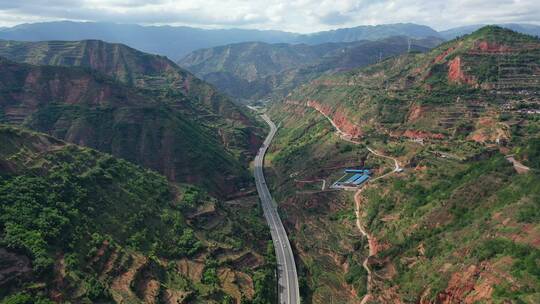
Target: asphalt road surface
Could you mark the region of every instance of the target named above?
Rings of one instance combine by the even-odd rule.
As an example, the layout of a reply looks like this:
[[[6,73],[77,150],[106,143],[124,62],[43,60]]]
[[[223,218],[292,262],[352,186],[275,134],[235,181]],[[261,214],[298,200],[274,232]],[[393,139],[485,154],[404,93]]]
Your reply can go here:
[[[265,181],[263,169],[263,164],[265,153],[275,134],[277,129],[275,125],[265,113],[262,118],[267,122],[271,129],[255,159],[254,169],[254,173],[257,190],[260,198],[265,218],[270,228],[272,240],[274,245],[277,261],[278,285],[278,293],[279,303],[292,304],[300,304],[300,299],[297,272],[294,258],[289,240]]]

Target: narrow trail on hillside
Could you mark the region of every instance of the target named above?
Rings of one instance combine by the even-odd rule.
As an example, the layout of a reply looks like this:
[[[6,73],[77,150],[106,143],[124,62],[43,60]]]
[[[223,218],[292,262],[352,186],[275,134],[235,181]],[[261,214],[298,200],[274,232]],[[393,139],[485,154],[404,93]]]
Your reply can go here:
[[[368,240],[368,245],[369,251],[368,256],[363,262],[362,266],[366,270],[367,274],[367,284],[366,288],[367,292],[365,296],[362,299],[360,303],[363,304],[368,303],[372,297],[370,293],[371,288],[372,274],[371,270],[368,264],[369,257],[376,255],[377,251],[375,247],[376,246],[372,246],[373,239],[371,235],[366,230],[363,226],[361,222],[360,206],[361,200],[361,193],[363,188],[362,188],[356,192],[354,196],[355,205],[356,225],[359,230],[364,237]]]
[[[367,278],[367,292],[361,300],[360,304],[367,304],[373,298],[371,294],[372,286],[372,271],[369,265],[369,259],[377,254],[378,250],[376,240],[362,224],[361,220],[362,216],[360,212],[361,202],[361,193],[365,188],[363,187],[358,189],[354,196],[356,221],[356,225],[361,233],[368,241],[368,257],[364,260],[362,264],[368,275]],[[370,183],[400,171],[401,169],[398,159],[388,156],[387,156],[374,150],[367,146],[367,150],[372,154],[379,157],[392,160],[394,163],[394,168],[392,171],[371,180]],[[360,144],[362,143],[354,139],[354,137],[340,129],[334,121],[327,115],[321,111],[313,108],[325,117],[333,126],[341,139],[354,144]]]

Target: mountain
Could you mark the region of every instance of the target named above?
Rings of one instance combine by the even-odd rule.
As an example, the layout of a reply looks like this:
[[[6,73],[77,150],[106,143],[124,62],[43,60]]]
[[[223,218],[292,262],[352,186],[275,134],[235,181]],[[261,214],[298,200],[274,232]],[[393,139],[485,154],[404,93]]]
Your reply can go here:
[[[438,32],[427,26],[410,23],[397,23],[395,24],[389,24],[361,26],[350,28],[345,28],[308,34],[299,36],[296,40],[296,42],[304,43],[313,45],[318,44],[332,42],[351,42],[363,40],[379,40],[385,38],[396,36],[405,36],[417,39],[431,37],[440,37]]]
[[[242,112],[230,113],[231,117],[238,116],[240,120],[227,119],[205,109],[204,105],[192,97],[201,80],[187,78],[183,84],[196,83],[190,93],[183,94],[181,89],[166,91],[161,95],[156,94],[157,87],[139,88],[120,83],[98,71],[80,67],[37,66],[17,63],[2,59],[0,63],[1,94],[0,99],[0,117],[3,122],[22,125],[80,145],[88,146],[158,171],[174,182],[187,182],[202,185],[214,193],[226,196],[237,191],[250,179],[245,169],[245,157],[251,153],[245,146],[258,141],[252,127],[244,125]],[[212,101],[215,93],[209,85],[202,85],[203,91],[198,91],[201,101]],[[214,107],[218,113],[226,107],[217,103]]]
[[[27,63],[35,65],[80,66],[99,71],[117,80],[130,85],[144,86],[149,84],[145,78],[158,77],[163,77],[165,82],[166,72],[176,70],[178,77],[186,77],[187,73],[182,71],[166,58],[141,52],[125,45],[108,43],[98,40],[68,41],[49,41],[31,42],[9,41],[0,41],[0,55],[14,61]]]
[[[301,67],[315,62],[327,53],[336,49],[341,46],[334,44],[325,44],[315,47],[304,44],[270,44],[258,42],[246,42],[244,43],[233,44],[207,49],[198,50],[189,54],[179,61],[179,65],[189,68],[197,75],[206,75],[214,73],[218,71],[226,71],[248,81],[254,81],[255,79],[262,78],[268,75],[279,73],[287,69]]]
[[[101,40],[113,43],[122,43],[145,52],[167,56],[176,61],[195,50],[242,42],[285,43],[297,43],[318,44],[330,42],[350,42],[358,40],[376,40],[389,37],[402,35],[414,38],[438,37],[438,33],[428,27],[414,24],[393,24],[373,26],[363,26],[347,29],[341,29],[304,35],[300,34],[280,31],[267,31],[239,29],[203,29],[188,27],[160,26],[144,26],[128,24],[60,21],[25,24],[0,29],[0,40],[35,41],[68,40],[72,41],[87,40]]]
[[[160,26],[143,26],[132,24],[120,24],[112,23],[58,21],[60,22],[50,22],[23,24],[0,30],[0,39],[24,41],[76,40],[101,40],[113,43],[122,43],[145,52],[163,55],[176,60],[193,50],[238,42],[251,41],[260,41],[273,43],[287,41],[294,38],[297,34],[278,31],[267,31],[236,29],[222,29],[210,30],[190,27]]]
[[[370,66],[320,77],[295,89],[284,101],[274,103],[269,114],[280,128],[269,150],[268,184],[284,216],[284,224],[298,253],[297,263],[303,284],[302,295],[307,302],[322,302],[330,298],[337,302],[406,303],[443,303],[508,302],[535,303],[539,301],[540,217],[536,210],[540,201],[540,147],[538,110],[540,106],[540,39],[494,26],[487,26],[469,35],[445,43],[426,53],[412,53],[390,58]],[[369,181],[354,191],[338,191],[334,182],[352,177],[342,171],[347,168],[368,168],[372,174]]]
[[[473,25],[453,28],[439,32],[440,36],[447,40],[451,39],[471,33],[485,26],[481,24]],[[506,24],[497,24],[497,26],[503,27],[517,32],[534,36],[540,36],[540,25],[528,24],[517,24],[510,23]]]
[[[245,199],[234,204],[224,204],[192,185],[174,185],[157,173],[104,153],[67,143],[44,134],[0,124],[0,200],[0,298],[3,303],[166,303],[193,302],[216,303],[251,300],[263,303],[272,302],[274,269],[272,252],[266,249],[269,232],[262,219],[262,213],[255,200]]]
[[[441,39],[433,38],[410,40],[405,37],[392,37],[376,41],[366,40],[348,43],[327,43],[319,45],[293,44],[269,44],[257,42],[250,42],[223,46],[195,51],[183,58],[178,64],[184,67],[203,79],[213,84],[219,89],[234,97],[244,99],[262,99],[272,95],[283,96],[296,86],[323,74],[335,71],[350,69],[367,65],[387,57],[407,52],[410,43],[410,51],[425,51],[441,42]]]
[[[373,127],[391,132],[406,126],[421,127],[423,131],[443,133],[447,136],[469,136],[468,129],[460,129],[462,124],[474,126],[475,117],[464,102],[465,98],[475,99],[482,112],[491,110],[494,106],[520,99],[520,90],[534,88],[538,81],[536,74],[538,63],[537,40],[531,36],[519,35],[512,31],[496,27],[485,27],[463,39],[450,41],[439,46],[426,55],[416,54],[389,59],[363,70],[354,70],[350,72],[322,77],[292,93],[290,99],[317,100],[335,110],[338,106],[348,109],[347,116],[353,121],[360,119],[369,119]],[[448,117],[409,117],[415,108],[422,108],[421,112],[431,112],[444,106],[445,112],[453,112],[447,107],[452,107],[457,113],[464,111],[462,116]],[[351,100],[348,104],[332,97],[335,87],[340,87],[346,94],[363,95],[362,100]],[[534,100],[538,93],[532,90],[530,98]],[[410,103],[412,93],[415,97],[415,103]]]
[[[306,45],[274,44],[269,44],[257,42],[245,42],[247,43],[234,44],[208,49],[199,50],[189,54],[177,63],[192,72],[199,77],[213,84],[220,90],[234,97],[244,99],[259,98],[270,93],[276,85],[268,78],[273,75],[277,75],[287,70],[303,67],[316,62],[327,53],[336,49],[337,45],[328,44],[315,47]]]
[[[168,98],[176,98],[191,107],[197,108],[201,111],[205,110],[224,118],[248,122],[250,119],[240,106],[235,105],[232,101],[215,91],[211,86],[195,77],[190,73],[182,69],[165,57],[145,53],[121,44],[112,44],[97,40],[85,40],[83,41],[54,41],[32,42],[0,41],[0,55],[14,61],[38,65],[46,65],[83,67],[98,71],[124,84],[151,91],[157,96]]]

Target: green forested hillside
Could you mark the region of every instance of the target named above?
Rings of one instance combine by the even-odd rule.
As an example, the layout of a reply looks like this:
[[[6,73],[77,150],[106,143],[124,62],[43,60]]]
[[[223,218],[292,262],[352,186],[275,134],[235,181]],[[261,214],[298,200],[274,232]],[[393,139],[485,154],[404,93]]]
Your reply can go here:
[[[262,221],[261,211],[249,201],[236,205],[226,205],[209,196],[201,189],[188,185],[172,185],[162,176],[154,172],[91,149],[72,145],[45,135],[3,125],[0,129],[0,239],[0,295],[3,303],[49,303],[47,299],[59,302],[95,303],[100,302],[147,303],[178,303],[184,301],[220,303],[243,299],[257,303],[269,303],[272,298],[272,250],[266,251],[267,230]]]

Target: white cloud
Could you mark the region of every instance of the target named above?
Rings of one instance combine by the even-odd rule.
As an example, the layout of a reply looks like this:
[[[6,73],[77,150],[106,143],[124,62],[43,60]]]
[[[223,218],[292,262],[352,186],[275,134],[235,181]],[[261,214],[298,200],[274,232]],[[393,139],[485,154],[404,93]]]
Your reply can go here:
[[[456,26],[479,23],[525,22],[540,24],[540,1],[536,0],[374,0],[187,0],[174,1],[170,0],[55,0],[42,1],[38,0],[12,1],[0,0],[0,25],[13,25],[17,23],[56,20],[70,20],[103,21],[129,23],[187,25],[201,27],[229,27],[275,29],[302,32],[310,32],[335,28],[371,24],[410,22],[429,25],[437,29],[444,29]]]

